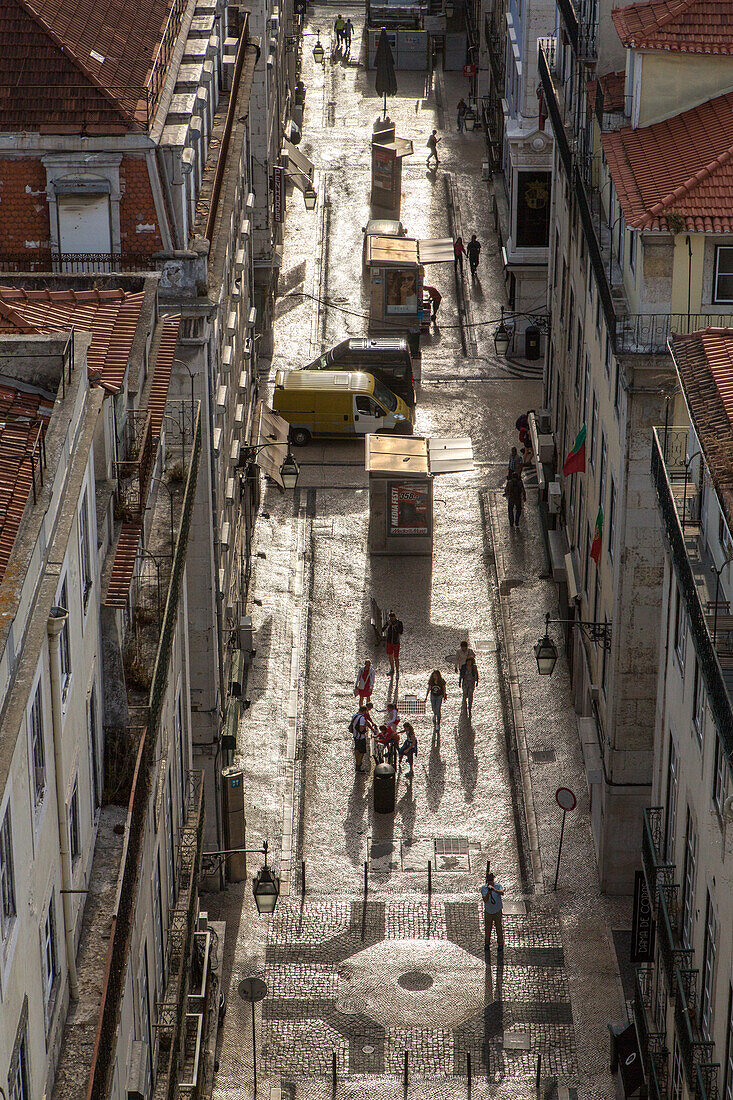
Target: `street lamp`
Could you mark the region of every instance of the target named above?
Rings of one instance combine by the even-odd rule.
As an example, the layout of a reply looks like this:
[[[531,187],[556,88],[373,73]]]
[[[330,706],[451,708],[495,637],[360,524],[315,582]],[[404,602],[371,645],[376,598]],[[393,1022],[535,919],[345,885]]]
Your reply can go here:
[[[280,475],[284,489],[295,489],[299,475],[299,468],[292,454],[289,443],[287,444],[287,454],[280,468]],[[258,452],[269,447],[278,446],[283,447],[286,443],[278,441],[245,448],[244,457],[244,463],[252,462]]]
[[[611,622],[593,622],[576,619],[552,619],[549,612],[545,616],[545,636],[539,639],[533,648],[538,668],[538,675],[548,676],[552,675],[558,658],[558,651],[556,646],[549,635],[549,626],[550,622],[563,624],[577,627],[590,639],[601,646],[605,651],[610,651],[611,645]]]
[[[304,189],[303,195],[306,211],[312,211],[315,209],[317,202],[317,192],[311,187]]]
[[[267,864],[267,856],[268,842],[264,841],[263,845],[264,855],[264,865],[253,879],[253,894],[258,913],[262,915],[271,915],[276,907],[280,891],[280,878],[273,874]]]
[[[322,64],[325,56],[325,52],[320,40],[320,30],[317,30],[317,41],[312,51],[314,60],[316,64]]]
[[[464,115],[463,124],[466,131],[472,131],[475,129],[476,121],[476,115],[475,110],[470,106],[466,111]]]
[[[733,555],[728,555],[719,568],[712,564],[710,569],[716,574],[716,581],[714,605],[713,640],[713,645],[715,648],[717,633],[718,601],[720,582],[720,576],[723,571],[733,560]]]
[[[504,308],[502,305],[501,310],[501,318],[500,323],[494,334],[494,341],[496,353],[500,358],[506,356],[511,342],[511,333],[504,320]]]

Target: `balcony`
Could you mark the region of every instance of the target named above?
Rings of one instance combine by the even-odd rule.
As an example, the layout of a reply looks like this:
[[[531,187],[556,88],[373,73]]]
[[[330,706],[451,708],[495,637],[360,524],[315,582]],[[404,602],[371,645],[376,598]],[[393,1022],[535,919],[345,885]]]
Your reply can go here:
[[[565,115],[564,98],[557,71],[557,43],[554,37],[538,38],[538,68],[544,96],[545,104],[552,127],[555,140],[568,180],[572,180],[573,170],[573,152],[571,147],[572,135],[565,125]]]
[[[642,1064],[650,1095],[653,1100],[662,1100],[666,1095],[666,1084],[668,1068],[669,1053],[664,1043],[665,1035],[657,1026],[654,1020],[654,1011],[652,987],[653,970],[650,966],[637,968],[635,978],[635,994],[633,1004],[633,1013]]]
[[[694,1094],[698,1084],[698,1070],[703,1066],[709,1066],[714,1055],[714,1043],[703,1040],[696,1025],[698,1007],[697,992],[699,972],[693,969],[677,969],[675,976],[676,991],[675,1008],[675,1024],[677,1039],[682,1057],[685,1075],[690,1092]],[[709,1074],[706,1083],[711,1083]]]
[[[710,565],[699,530],[699,497],[695,488],[689,485],[685,467],[687,428],[654,429],[652,444],[651,470],[676,578],[685,603],[692,637],[707,691],[708,702],[729,763],[733,762],[733,706],[730,699],[733,686],[733,658],[731,632],[717,630],[715,595]]]
[[[720,1068],[719,1064],[708,1064],[697,1065],[696,1071],[695,1092],[695,1100],[717,1100],[719,1093],[718,1085]]]
[[[672,334],[686,334],[721,325],[721,316],[713,314],[638,314],[618,317],[616,325],[616,353],[667,354],[668,340]]]
[[[101,253],[62,253],[53,249],[33,248],[24,252],[0,254],[0,274],[56,273],[61,274],[94,274],[145,273],[158,270],[163,264],[163,260],[155,258],[149,254],[127,252],[123,254]]]
[[[673,887],[674,865],[666,861],[662,855],[663,844],[664,812],[660,806],[643,810],[642,860],[648,894],[653,908],[656,908],[660,885]]]
[[[579,35],[579,26],[578,17],[572,2],[572,0],[557,0],[557,6],[561,16],[562,21],[573,48],[577,53],[578,49]]]
[[[657,940],[670,996],[674,996],[676,991],[675,974],[678,969],[690,967],[693,955],[692,950],[681,946],[679,942],[678,929],[678,911],[677,886],[670,887],[660,887],[658,896],[657,917]]]

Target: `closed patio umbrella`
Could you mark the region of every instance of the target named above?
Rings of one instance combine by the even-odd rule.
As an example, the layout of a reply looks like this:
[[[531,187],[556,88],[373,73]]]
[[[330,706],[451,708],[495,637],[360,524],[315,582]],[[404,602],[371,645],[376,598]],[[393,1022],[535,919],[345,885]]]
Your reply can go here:
[[[397,85],[393,55],[389,43],[386,29],[382,28],[375,57],[376,73],[376,88],[377,94],[382,94],[384,98],[384,116],[386,119],[386,97],[395,95],[397,91]]]

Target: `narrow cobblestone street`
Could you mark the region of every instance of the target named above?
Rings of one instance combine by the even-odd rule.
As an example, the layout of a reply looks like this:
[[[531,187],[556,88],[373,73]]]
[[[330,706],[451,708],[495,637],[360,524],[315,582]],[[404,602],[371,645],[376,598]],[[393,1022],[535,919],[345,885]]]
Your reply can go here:
[[[626,1017],[613,933],[630,928],[630,900],[599,895],[581,750],[563,660],[551,680],[538,677],[532,649],[552,605],[532,475],[526,476],[527,504],[519,530],[509,530],[501,488],[517,415],[541,404],[541,368],[496,360],[492,338],[505,294],[488,184],[481,179],[485,135],[455,132],[455,103],[467,88],[461,74],[437,72],[427,88],[423,73],[398,72],[398,94],[387,104],[400,136],[414,140],[414,155],[404,162],[402,220],[410,237],[478,236],[483,245],[478,279],[456,278],[449,262],[429,271],[443,296],[438,329],[424,340],[416,428],[418,435],[472,436],[475,470],[435,480],[435,546],[432,559],[370,558],[367,545],[368,499],[363,443],[312,443],[296,453],[301,472],[295,496],[266,489],[258,525],[251,591],[256,654],[246,688],[251,704],[240,727],[237,760],[244,770],[248,845],[270,839],[284,888],[273,919],[258,918],[247,883],[201,899],[210,916],[228,920],[224,983],[227,1005],[214,1096],[220,1100],[252,1094],[251,1008],[238,997],[237,983],[250,973],[264,977],[269,991],[257,1013],[258,1093],[294,1099],[331,1096],[334,1055],[338,1097],[401,1096],[407,1058],[410,1097],[464,1097],[469,1054],[474,1098],[533,1096],[538,1054],[543,1072],[586,1097],[611,1098],[607,1022]],[[302,149],[316,164],[319,201],[315,213],[305,213],[299,193],[289,198],[272,364],[261,388],[270,385],[278,368],[292,368],[348,336],[366,333],[366,297],[361,277],[361,229],[369,217],[369,137],[381,104],[365,61],[362,7],[342,5],[357,27],[352,62],[330,52],[335,7],[311,5],[306,31],[320,30],[327,61],[316,67],[306,37],[302,72],[307,90]],[[440,667],[449,685],[440,738],[432,736],[430,715],[415,718],[419,747],[412,784],[400,772],[395,817],[373,814],[371,774],[355,774],[349,731],[355,672],[367,655],[376,663],[375,711],[385,705],[389,686],[386,656],[374,647],[369,620],[371,596],[384,608],[393,606],[405,624],[397,695],[424,698],[430,671]],[[479,894],[488,860],[506,891],[504,958],[484,954]],[[465,636],[476,653],[480,677],[471,721],[462,709],[452,658]],[[561,814],[553,796],[560,785],[574,789],[579,806],[567,819],[558,891],[552,892]],[[425,141],[434,125],[441,136],[438,172],[425,171]]]

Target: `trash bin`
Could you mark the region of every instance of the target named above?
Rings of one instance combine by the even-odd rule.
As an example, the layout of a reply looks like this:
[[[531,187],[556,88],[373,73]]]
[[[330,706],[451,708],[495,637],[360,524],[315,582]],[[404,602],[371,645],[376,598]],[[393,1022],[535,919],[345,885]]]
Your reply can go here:
[[[525,331],[525,358],[529,360],[536,360],[540,358],[540,340],[541,336],[539,328],[534,325],[529,325]]]
[[[396,785],[396,777],[395,770],[390,764],[382,763],[375,767],[373,775],[373,789],[374,811],[378,813],[394,813],[395,807]]]

